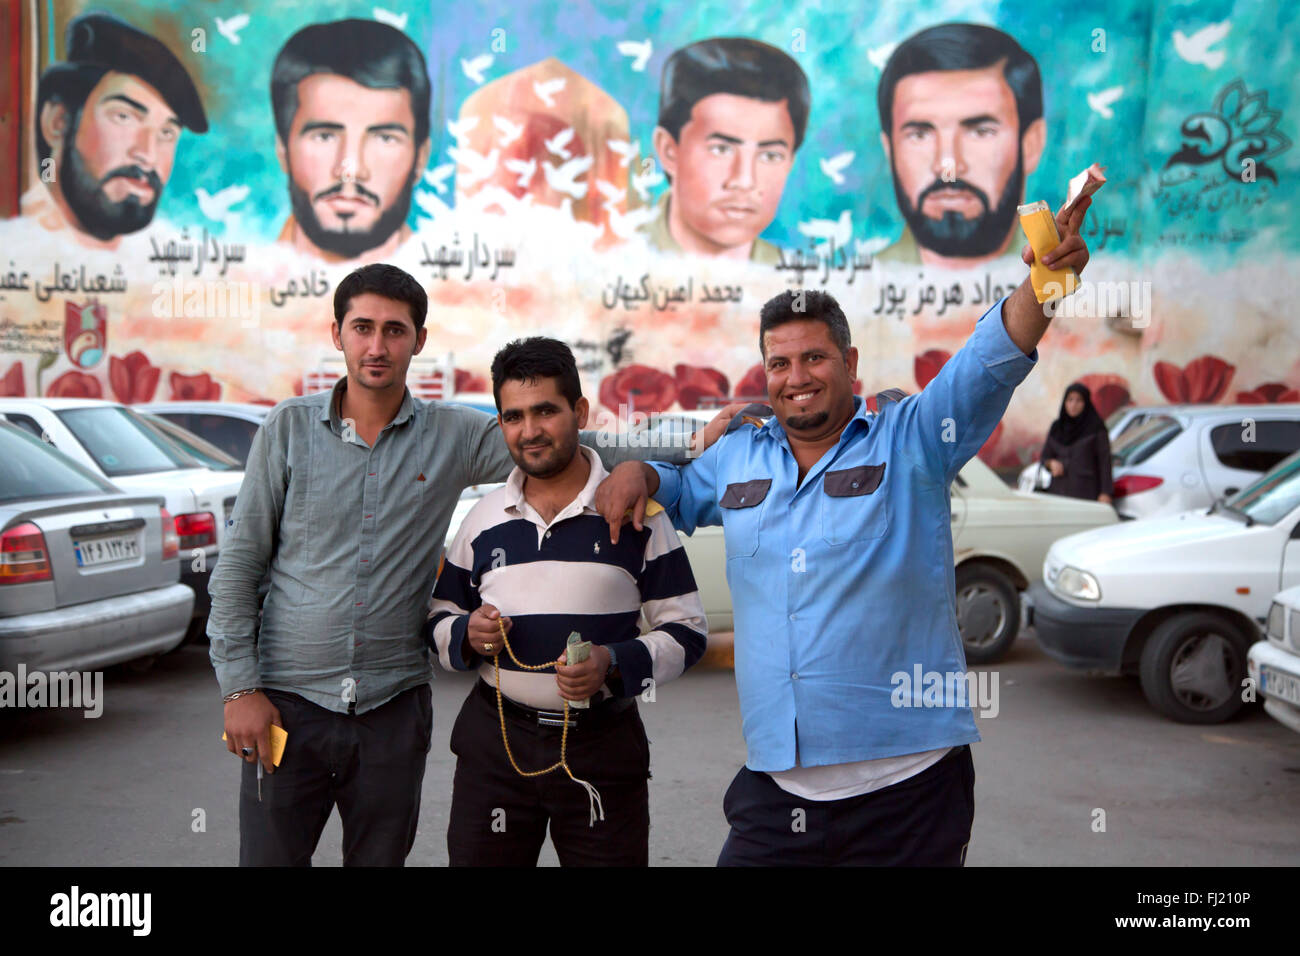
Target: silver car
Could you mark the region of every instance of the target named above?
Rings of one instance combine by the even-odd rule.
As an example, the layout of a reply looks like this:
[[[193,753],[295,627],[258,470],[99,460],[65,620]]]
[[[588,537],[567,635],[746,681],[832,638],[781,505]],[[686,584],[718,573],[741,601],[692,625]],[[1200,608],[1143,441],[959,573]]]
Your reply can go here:
[[[122,492],[106,480],[21,429],[0,421],[0,616],[0,670],[12,672],[21,664],[31,671],[86,671],[166,653],[183,643],[195,598],[194,591],[179,582],[179,537],[159,495]]]

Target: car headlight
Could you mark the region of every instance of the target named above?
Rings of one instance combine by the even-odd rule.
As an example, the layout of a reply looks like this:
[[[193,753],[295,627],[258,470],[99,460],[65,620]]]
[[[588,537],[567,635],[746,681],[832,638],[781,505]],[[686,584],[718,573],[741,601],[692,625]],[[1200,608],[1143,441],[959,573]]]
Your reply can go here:
[[[1062,595],[1080,600],[1095,601],[1099,600],[1101,595],[1099,584],[1094,576],[1087,572],[1068,566],[1064,566],[1057,575],[1054,584],[1055,589]]]
[[[1284,620],[1285,610],[1283,605],[1277,602],[1273,602],[1270,607],[1266,625],[1266,636],[1280,643],[1284,640]]]

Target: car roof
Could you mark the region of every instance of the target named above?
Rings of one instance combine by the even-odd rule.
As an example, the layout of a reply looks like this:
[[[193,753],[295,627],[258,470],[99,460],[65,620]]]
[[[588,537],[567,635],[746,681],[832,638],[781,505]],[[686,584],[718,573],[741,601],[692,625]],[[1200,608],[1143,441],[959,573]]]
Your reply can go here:
[[[272,406],[254,403],[211,401],[164,401],[144,403],[134,407],[151,412],[170,411],[180,411],[198,413],[252,415],[263,419],[272,411]]]
[[[1295,416],[1300,417],[1300,403],[1257,403],[1253,404],[1186,404],[1163,406],[1154,406],[1148,410],[1159,411],[1163,410],[1196,419],[1219,416],[1238,417],[1242,416],[1251,417],[1266,413],[1281,413],[1283,417]]]
[[[52,410],[58,410],[87,407],[124,407],[118,402],[98,399],[72,398],[25,397],[27,398],[0,398],[0,406],[11,406],[15,408],[30,407],[43,407]]]

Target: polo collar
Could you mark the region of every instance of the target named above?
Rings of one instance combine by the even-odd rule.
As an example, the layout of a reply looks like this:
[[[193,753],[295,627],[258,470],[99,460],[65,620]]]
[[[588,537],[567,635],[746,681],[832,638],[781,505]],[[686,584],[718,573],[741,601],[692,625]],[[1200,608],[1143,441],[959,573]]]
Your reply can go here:
[[[580,511],[595,510],[595,502],[596,489],[608,474],[596,452],[587,446],[579,444],[578,451],[587,457],[590,467],[588,480],[573,502],[556,515],[556,520],[562,517],[567,517],[574,503],[580,506]],[[511,472],[506,482],[506,511],[516,515],[522,515],[526,500],[524,494],[524,481],[527,475],[517,465]]]
[[[329,399],[322,407],[319,416],[319,421],[328,422],[336,432],[340,432],[342,428],[342,420],[340,412],[342,396],[347,387],[347,375],[338,380],[329,392]],[[403,399],[398,412],[390,424],[399,425],[409,420],[414,415],[414,402],[409,388],[404,388]]]

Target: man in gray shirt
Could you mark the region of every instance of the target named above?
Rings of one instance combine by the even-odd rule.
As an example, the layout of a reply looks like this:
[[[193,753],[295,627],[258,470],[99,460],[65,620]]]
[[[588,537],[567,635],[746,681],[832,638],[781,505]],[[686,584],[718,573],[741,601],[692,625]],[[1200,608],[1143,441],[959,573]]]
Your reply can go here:
[[[432,725],[431,666],[421,633],[449,522],[461,490],[473,484],[504,481],[514,465],[495,418],[468,408],[414,399],[404,384],[410,361],[425,345],[427,296],[415,278],[390,264],[371,264],[349,274],[335,290],[333,343],[344,355],[348,374],[329,392],[289,399],[272,409],[255,437],[210,589],[213,604],[208,624],[212,660],[225,702],[227,749],[245,758],[240,797],[240,865],[307,865],[335,803],[342,819],[344,865],[402,865],[413,844]],[[663,449],[600,448],[605,467],[652,452],[666,459]],[[735,407],[724,410],[698,437],[699,451],[723,432]],[[288,732],[279,766],[272,761],[270,729],[273,724]],[[270,583],[258,632],[258,586],[269,566]],[[588,432],[588,445],[604,445]]]

